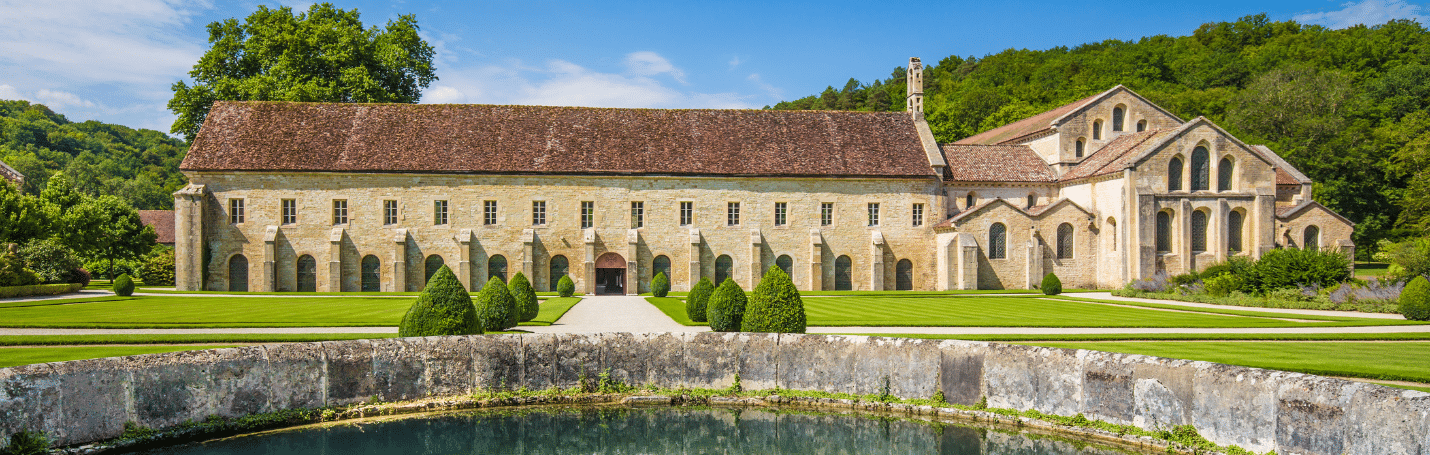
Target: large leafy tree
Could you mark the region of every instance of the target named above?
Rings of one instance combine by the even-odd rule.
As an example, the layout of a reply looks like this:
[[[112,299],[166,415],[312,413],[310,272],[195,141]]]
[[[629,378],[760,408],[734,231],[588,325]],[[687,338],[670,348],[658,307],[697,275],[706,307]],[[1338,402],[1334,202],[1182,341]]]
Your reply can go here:
[[[54,206],[37,197],[24,194],[8,181],[0,179],[0,255],[4,254],[3,245],[11,243],[23,244],[33,239],[46,238],[49,234],[51,224],[58,213]]]
[[[62,242],[84,257],[103,259],[109,261],[110,279],[114,278],[113,262],[117,259],[137,259],[148,253],[155,246],[157,236],[153,228],[143,224],[136,209],[120,198],[110,195],[95,198],[87,198],[60,215],[56,228],[56,233]]]
[[[381,31],[376,26],[364,28],[357,10],[341,10],[328,3],[312,5],[306,13],[295,14],[289,6],[273,9],[263,6],[241,22],[234,18],[208,25],[211,46],[189,74],[193,79],[193,86],[181,81],[172,86],[175,96],[167,106],[178,115],[171,131],[193,140],[215,100],[254,100],[311,102],[416,103],[420,98],[420,91],[436,79],[433,66],[434,48],[419,37],[417,21],[411,14],[389,21]]]

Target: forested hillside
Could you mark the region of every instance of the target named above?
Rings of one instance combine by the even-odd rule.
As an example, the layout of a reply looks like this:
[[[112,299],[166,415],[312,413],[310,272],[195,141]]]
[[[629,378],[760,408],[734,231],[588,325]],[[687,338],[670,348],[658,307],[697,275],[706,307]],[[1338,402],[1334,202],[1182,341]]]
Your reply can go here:
[[[137,209],[171,209],[173,204],[172,192],[182,187],[187,181],[177,169],[187,149],[187,143],[153,130],[137,130],[122,126],[92,121],[74,123],[43,105],[20,101],[0,100],[0,159],[26,176],[24,192],[37,195],[44,188],[49,176],[57,171],[65,171],[77,190],[92,196],[115,195],[126,200]]]
[[[1361,252],[1368,253],[1379,239],[1424,234],[1430,226],[1430,71],[1430,35],[1421,24],[1406,21],[1337,30],[1288,22],[1270,22],[1264,14],[1230,22],[1205,24],[1187,37],[1155,36],[1133,41],[1115,40],[1042,50],[1011,49],[983,57],[948,56],[940,60],[925,58],[925,113],[938,140],[948,143],[1123,84],[1187,120],[1204,115],[1248,143],[1269,145],[1316,181],[1315,198],[1358,223],[1355,240]],[[903,110],[905,89],[904,68],[900,67],[888,78],[865,84],[851,78],[842,88],[828,87],[822,94],[776,104],[772,109]]]

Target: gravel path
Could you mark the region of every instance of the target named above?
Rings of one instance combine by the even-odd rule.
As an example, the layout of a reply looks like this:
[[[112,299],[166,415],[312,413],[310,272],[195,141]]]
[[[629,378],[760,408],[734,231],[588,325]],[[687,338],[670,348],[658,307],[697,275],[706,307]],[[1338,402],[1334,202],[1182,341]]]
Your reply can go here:
[[[710,328],[702,326],[684,326],[671,319],[640,296],[587,296],[574,306],[560,319],[550,326],[525,326],[518,329],[539,333],[592,333],[615,332],[650,333],[669,332],[707,332]]]

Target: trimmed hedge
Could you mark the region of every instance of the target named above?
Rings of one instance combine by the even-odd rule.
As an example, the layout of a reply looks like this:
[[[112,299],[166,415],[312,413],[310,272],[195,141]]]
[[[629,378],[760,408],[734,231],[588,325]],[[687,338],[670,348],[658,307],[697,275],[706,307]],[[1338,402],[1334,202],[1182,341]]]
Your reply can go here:
[[[686,312],[689,319],[694,322],[707,322],[708,318],[707,307],[708,301],[715,287],[709,278],[703,276],[698,283],[693,287],[687,296],[686,303]]]
[[[557,285],[557,292],[560,297],[570,297],[575,293],[574,283],[569,276],[562,276]]]
[[[519,322],[524,322],[532,320],[537,316],[539,309],[537,296],[529,281],[522,272],[518,271],[512,278],[507,285],[515,302]]]
[[[426,336],[482,334],[483,329],[477,318],[476,310],[469,294],[461,283],[445,264],[432,277],[402,319],[399,326],[399,336],[405,337]]]
[[[755,289],[741,319],[742,332],[805,333],[807,320],[801,297],[790,277],[779,266],[771,266]]]
[[[1267,293],[1279,289],[1316,285],[1326,288],[1346,281],[1352,278],[1349,267],[1350,262],[1344,255],[1334,252],[1304,249],[1283,248],[1270,250],[1260,258],[1252,269],[1252,278],[1260,292]]]
[[[1043,294],[1048,295],[1058,295],[1062,293],[1062,283],[1055,273],[1050,272],[1044,276],[1040,288]]]
[[[747,299],[744,290],[732,279],[728,278],[710,295],[707,305],[707,318],[713,332],[737,332],[741,330],[744,313],[746,307]]]
[[[517,325],[516,312],[516,303],[510,291],[500,277],[492,276],[486,284],[478,293],[475,304],[479,324],[486,331],[500,331]]]
[[[656,297],[666,297],[670,289],[670,282],[663,272],[658,272],[653,278],[650,284],[652,295]]]
[[[84,285],[77,283],[69,283],[67,284],[33,285],[21,286],[12,286],[0,287],[0,298],[39,296],[57,295],[62,294],[76,292],[83,289]]]
[[[1400,297],[1400,312],[1408,320],[1426,321],[1430,319],[1430,282],[1423,275],[1412,280],[1403,290]]]
[[[133,281],[128,274],[122,274],[113,281],[113,292],[119,296],[130,296],[134,293],[135,286]]]
[[[140,276],[146,285],[155,286],[173,286],[175,283],[175,258],[173,249],[169,248],[163,248],[162,250],[155,253],[144,260],[143,265],[140,272]]]

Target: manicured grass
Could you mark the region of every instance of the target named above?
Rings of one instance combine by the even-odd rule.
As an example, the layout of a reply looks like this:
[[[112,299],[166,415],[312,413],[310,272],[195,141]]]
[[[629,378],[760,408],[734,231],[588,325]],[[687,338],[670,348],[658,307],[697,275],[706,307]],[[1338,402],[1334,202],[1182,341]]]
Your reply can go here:
[[[1200,308],[1183,305],[1128,301],[1095,299],[1075,297],[1055,297],[1062,299],[1073,301],[1102,303],[1106,304],[1192,312],[1257,317],[1264,317],[1337,322],[1363,321],[1368,318],[1359,318],[1351,317],[1311,315],[1277,312],[1273,309],[1261,310],[1243,310],[1224,308]],[[1426,322],[1408,321],[1401,319],[1377,319],[1383,323],[1374,325],[1422,325]]]
[[[41,363],[98,358],[206,349],[212,349],[232,346],[85,346],[81,347],[12,347],[0,348],[0,367],[5,367]]]
[[[133,344],[167,344],[171,345],[205,343],[266,343],[330,341],[360,339],[392,338],[397,337],[396,333],[387,334],[377,333],[333,333],[331,334],[117,334],[95,335],[22,335],[0,336],[0,346],[53,346]]]
[[[1172,358],[1195,360],[1329,376],[1342,376],[1393,381],[1430,382],[1430,368],[1426,368],[1426,352],[1430,352],[1430,342],[1267,342],[1102,342],[1082,343],[1032,342],[1019,344],[1148,355]]]
[[[531,321],[520,323],[521,326],[549,326],[559,319],[577,303],[582,299],[575,297],[569,297],[565,298],[557,297],[550,297],[540,303],[538,315]]]
[[[130,300],[130,297],[109,296],[88,296],[84,297],[60,298],[37,300],[0,301],[0,308],[27,307],[53,305],[61,305],[77,303],[107,301],[126,300]]]
[[[1387,273],[1389,264],[1377,262],[1355,262],[1355,275],[1359,278],[1365,279],[1382,277]]]
[[[214,295],[230,295],[234,296],[247,295],[309,296],[384,296],[397,297],[401,296],[414,297],[420,294],[420,292],[242,292],[220,291],[180,291],[164,289],[153,289],[137,288],[135,293],[160,294],[191,294]],[[538,297],[556,297],[559,293],[553,292],[537,292]],[[110,287],[106,286],[98,289],[110,290]],[[85,289],[96,289],[93,285]],[[581,292],[573,295],[580,296]]]
[[[1221,334],[1194,334],[1174,333],[1152,334],[1078,334],[1056,335],[1030,334],[912,334],[850,333],[846,335],[859,335],[895,338],[904,338],[1001,342],[1118,341],[1430,341],[1430,332],[1410,332],[1406,333],[1339,333],[1317,334],[1265,334],[1243,333]]]
[[[686,326],[708,326],[708,323],[700,323],[691,321],[688,317],[685,310],[685,303],[683,299],[672,297],[666,297],[662,298],[656,297],[648,297],[645,299],[665,314],[675,321]]]
[[[1014,289],[1012,290],[959,290],[937,291],[800,291],[801,296],[879,296],[902,297],[917,297],[922,296],[931,297],[955,295],[992,295],[1015,294],[1040,294],[1039,290]],[[688,292],[679,292],[673,291],[668,293],[667,297],[688,297]],[[1064,289],[1064,293],[1098,292],[1094,290]],[[747,290],[746,295],[752,294],[752,290]],[[651,293],[645,293],[641,296],[651,296]]]

